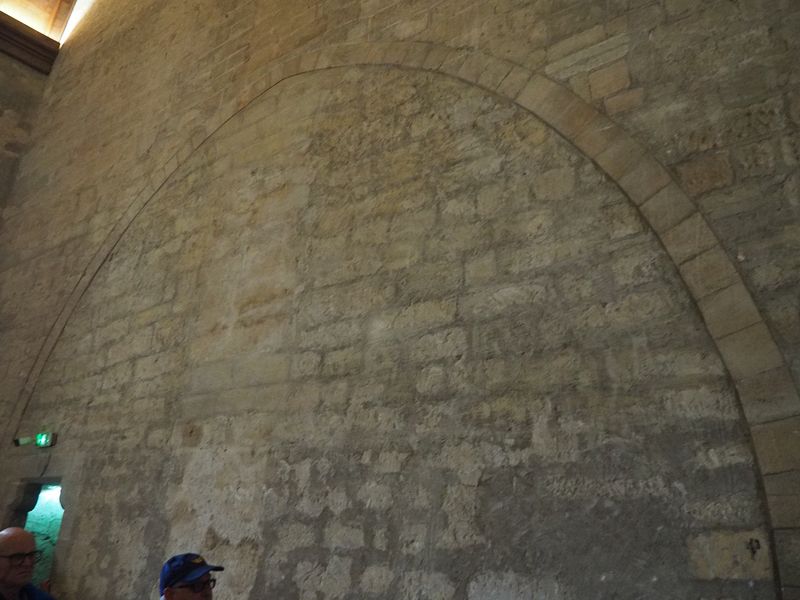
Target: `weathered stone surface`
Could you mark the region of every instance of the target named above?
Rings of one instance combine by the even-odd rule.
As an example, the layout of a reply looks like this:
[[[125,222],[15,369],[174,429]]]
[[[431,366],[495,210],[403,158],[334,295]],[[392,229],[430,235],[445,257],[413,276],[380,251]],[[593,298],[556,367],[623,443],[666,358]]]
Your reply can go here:
[[[677,166],[677,170],[684,188],[691,196],[697,196],[717,188],[725,187],[733,181],[733,171],[727,156],[723,154],[711,154],[695,158],[690,161]]]
[[[634,110],[644,104],[645,91],[642,87],[621,92],[604,100],[604,104],[606,111],[609,115],[614,115]]]
[[[715,247],[682,265],[680,269],[685,281],[695,298],[702,299],[709,295],[738,283],[738,275],[724,251],[720,247]]]
[[[771,577],[771,559],[765,531],[713,531],[688,538],[688,544],[693,574],[700,579],[712,580],[719,579],[762,579]],[[750,548],[758,548],[754,553]]]
[[[0,54],[0,213],[4,207],[16,174],[18,160],[29,145],[30,132],[33,125],[34,112],[39,103],[45,84],[45,77],[4,54]]]
[[[691,258],[715,246],[719,242],[708,226],[704,218],[698,211],[687,217],[670,229],[662,233],[661,238],[668,251],[678,264],[682,264]]]
[[[780,368],[783,363],[783,358],[768,329],[763,323],[757,323],[747,328],[728,335],[717,340],[718,347],[731,374],[737,381],[752,377],[769,370]]]
[[[113,225],[175,174],[133,224],[85,294],[38,382],[24,427],[55,421],[65,434],[51,464],[72,465],[67,481],[84,508],[112,522],[75,522],[82,536],[130,540],[128,547],[93,549],[71,534],[69,552],[90,562],[126,565],[133,588],[121,591],[67,556],[58,564],[82,576],[65,583],[64,597],[146,596],[160,557],[175,547],[206,545],[233,566],[218,595],[319,598],[369,594],[429,597],[530,593],[559,598],[607,596],[762,599],[771,597],[769,582],[688,581],[684,535],[722,522],[734,532],[762,526],[731,397],[714,351],[659,246],[607,180],[567,144],[556,145],[546,127],[496,98],[384,78],[377,88],[340,69],[329,83],[297,73],[351,63],[402,64],[443,71],[516,98],[533,72],[548,73],[566,87],[535,108],[592,159],[597,157],[638,205],[667,185],[649,158],[673,167],[690,188],[726,254],[700,249],[696,216],[663,240],[697,299],[708,300],[717,337],[737,334],[718,294],[741,281],[730,273],[733,260],[787,363],[737,382],[748,415],[764,421],[789,415],[796,393],[783,375],[799,375],[796,146],[798,14],[791,0],[727,2],[430,2],[224,3],[201,0],[193,4],[147,2],[96,4],[60,57],[0,232],[0,372],[4,423],[45,337],[86,266],[102,264],[113,243],[93,257]],[[448,544],[475,538],[460,520],[453,529],[440,505],[452,485],[475,485],[487,491],[476,513],[501,534],[480,546],[435,551],[436,564],[395,564],[401,553],[397,529],[448,531]],[[482,292],[528,283],[552,277],[554,293],[546,304],[509,302],[489,319],[411,307],[476,298]],[[659,565],[633,566],[613,552],[575,541],[602,529],[632,531],[631,551]],[[358,495],[374,463],[395,497],[415,499],[391,512],[375,495],[375,512],[359,513]],[[556,557],[581,557],[596,569],[573,574],[538,552],[531,530],[558,532]],[[363,530],[364,551],[322,547],[328,521]],[[442,434],[469,440],[472,471],[434,453]],[[751,374],[765,365],[759,345],[732,343],[734,371]],[[595,104],[615,121],[577,101],[620,85],[624,78],[602,76],[627,63],[630,86]],[[93,455],[93,439],[115,440],[86,470],[99,480],[84,480],[77,455]],[[1,471],[9,477],[38,476],[44,464],[21,468],[9,453]],[[651,548],[643,537],[666,521],[676,537]],[[456,327],[465,333],[454,354],[443,353],[442,330]],[[207,510],[236,498],[240,522]],[[724,438],[709,452],[680,452],[708,436]],[[430,351],[422,363],[408,351],[424,335]],[[210,133],[275,83],[276,87],[205,141]],[[138,532],[171,531],[160,548]],[[183,435],[185,418],[200,422],[201,435]],[[193,496],[176,491],[184,480],[205,491]],[[286,75],[301,86],[281,93]],[[150,498],[155,514],[130,498]],[[253,447],[269,457],[251,463]],[[157,475],[169,490],[148,485]],[[299,519],[307,529],[281,528]],[[623,562],[630,577],[614,578]]]
[[[658,544],[661,560],[638,567],[643,582],[655,577],[690,595],[697,588],[675,565],[689,561],[685,538],[713,517],[744,529],[755,527],[756,489],[726,376],[666,254],[620,191],[585,158],[522,109],[455,80],[383,67],[335,69],[293,79],[267,94],[217,132],[204,151],[193,154],[133,223],[82,299],[38,385],[22,427],[46,420],[92,457],[91,483],[79,477],[67,483],[87,490],[125,481],[130,458],[154,466],[151,478],[135,471],[137,486],[159,485],[160,501],[139,500],[142,514],[163,524],[165,544],[205,546],[213,559],[237,565],[227,593],[342,598],[354,593],[439,598],[532,594],[564,598],[584,597],[603,573],[628,560],[570,533],[545,556],[527,554],[546,522],[577,533],[613,513],[629,525],[625,553],[650,553],[653,528],[669,526],[672,533]],[[78,519],[131,502],[120,493],[88,496]],[[566,556],[601,553],[606,562],[589,576],[564,569]],[[113,583],[97,576],[60,584],[78,593],[103,592]],[[136,541],[130,554],[109,552],[143,568],[156,561]],[[66,568],[91,551],[92,538],[74,538]],[[608,580],[608,590],[647,590],[637,578]],[[434,571],[406,567],[433,552],[444,559]],[[313,119],[289,119],[310,98],[318,99]],[[118,519],[110,527],[120,536],[142,523]],[[113,454],[93,454],[99,440],[114,440]],[[70,425],[81,410],[91,415],[80,427]],[[139,452],[144,443],[152,444],[155,461]],[[463,568],[475,574],[461,589]]]
[[[780,568],[780,572],[782,584],[788,587],[800,587],[800,529],[786,529],[776,532],[775,538],[776,552],[778,556]]]
[[[756,453],[763,472],[769,474],[800,469],[800,418],[796,416],[766,424],[754,426],[752,430]]]
[[[749,293],[742,284],[736,284],[703,299],[698,303],[709,331],[716,340],[725,336],[755,324],[759,321],[760,317]]]
[[[668,184],[645,202],[641,207],[642,213],[657,233],[664,233],[680,223],[694,212],[694,206],[689,198],[674,184]]]
[[[757,423],[777,420],[800,413],[800,397],[790,371],[785,367],[765,371],[752,377],[745,378],[736,383],[744,410],[750,423]]]
[[[621,61],[612,65],[597,70],[589,75],[589,83],[591,90],[592,97],[596,99],[600,99],[614,94],[626,88],[630,85],[630,77],[626,61]]]

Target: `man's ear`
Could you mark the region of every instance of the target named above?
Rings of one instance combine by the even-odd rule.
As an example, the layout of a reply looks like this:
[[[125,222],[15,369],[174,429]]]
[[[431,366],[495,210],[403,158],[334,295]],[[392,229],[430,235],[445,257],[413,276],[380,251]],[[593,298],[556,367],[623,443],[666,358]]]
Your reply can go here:
[[[170,588],[166,588],[163,595],[164,600],[173,600],[174,598],[174,591]]]

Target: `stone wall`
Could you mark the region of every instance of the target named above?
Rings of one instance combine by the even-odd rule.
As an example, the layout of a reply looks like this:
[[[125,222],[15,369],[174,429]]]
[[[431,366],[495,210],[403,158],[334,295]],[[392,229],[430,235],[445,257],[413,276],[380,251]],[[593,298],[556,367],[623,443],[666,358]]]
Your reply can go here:
[[[12,185],[20,155],[24,152],[27,147],[33,122],[34,112],[41,98],[44,89],[45,77],[4,54],[0,54],[0,210],[4,207]]]
[[[705,553],[719,551],[718,527],[765,540],[763,512],[733,390],[670,261],[627,200],[590,162],[526,112],[444,76],[378,68],[321,71],[280,85],[219,130],[177,171],[141,212],[84,295],[45,368],[22,425],[26,431],[46,422],[63,436],[63,451],[86,454],[73,528],[80,531],[63,571],[84,574],[63,581],[68,597],[144,596],[152,589],[148,558],[199,546],[229,566],[222,597],[342,598],[374,594],[384,597],[479,598],[505,593],[517,597],[583,598],[597,592],[634,598],[668,588],[676,599],[697,594],[771,598],[769,550],[752,559],[743,543],[730,558],[736,565],[705,564]],[[84,567],[103,561],[131,569],[126,579]],[[163,523],[159,542],[144,536],[153,523]],[[105,534],[126,544],[97,544]]]
[[[97,598],[111,593],[104,569],[87,570],[75,561],[93,551],[128,569],[141,596],[164,553],[191,542],[237,564],[236,594],[272,590],[290,598],[371,593],[402,597],[642,596],[665,579],[676,597],[773,597],[765,527],[772,525],[786,598],[795,597],[800,453],[797,389],[797,172],[792,140],[796,135],[798,10],[794,2],[666,2],[508,2],[136,3],[121,12],[99,1],[69,43],[53,76],[34,148],[23,163],[2,234],[0,309],[9,332],[2,353],[4,420],[14,432],[51,424],[64,434],[51,459],[8,452],[7,478],[62,473],[68,498],[63,563],[79,576],[63,580],[64,590]],[[769,502],[771,525],[756,496],[756,471],[734,400],[737,391],[749,424]],[[89,548],[95,529],[113,531],[109,545]],[[616,548],[620,529],[641,563]],[[407,530],[426,533],[424,548],[402,537]],[[555,564],[576,556],[597,558],[566,569]],[[361,64],[383,65],[318,73],[314,69]],[[436,73],[396,75],[399,66]],[[153,547],[153,534],[166,531],[162,548]],[[219,515],[219,504],[233,505],[232,517]]]

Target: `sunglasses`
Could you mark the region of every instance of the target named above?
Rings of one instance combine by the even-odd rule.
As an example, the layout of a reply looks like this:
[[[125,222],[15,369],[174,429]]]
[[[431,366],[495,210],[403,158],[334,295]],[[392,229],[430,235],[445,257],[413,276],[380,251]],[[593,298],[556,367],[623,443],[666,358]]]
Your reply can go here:
[[[22,565],[25,561],[30,560],[34,563],[38,562],[42,557],[42,552],[38,550],[33,552],[25,553],[17,553],[8,555],[0,556],[0,558],[8,559],[12,566],[18,566]]]
[[[198,593],[202,592],[207,589],[214,589],[216,583],[216,579],[210,577],[210,579],[179,586],[173,586],[179,589],[188,589],[194,593]]]

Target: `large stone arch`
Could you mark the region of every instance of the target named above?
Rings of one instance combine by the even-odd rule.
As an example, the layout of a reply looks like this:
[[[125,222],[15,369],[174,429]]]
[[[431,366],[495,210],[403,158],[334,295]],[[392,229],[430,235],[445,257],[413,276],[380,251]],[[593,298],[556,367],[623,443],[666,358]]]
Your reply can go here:
[[[99,271],[131,224],[180,166],[227,122],[259,96],[291,77],[320,70],[354,65],[390,65],[446,74],[512,101],[552,127],[590,159],[621,188],[659,238],[677,268],[699,310],[738,391],[751,429],[755,450],[762,473],[777,473],[793,469],[797,461],[791,453],[800,406],[786,364],[735,266],[690,198],[683,192],[666,169],[640,144],[613,122],[562,85],[517,65],[478,52],[458,50],[431,44],[418,43],[360,44],[341,45],[299,55],[270,66],[235,105],[219,108],[217,121],[194,133],[167,163],[154,173],[146,186],[124,213],[96,253],[63,306],[41,350],[15,406],[9,428],[17,428],[48,359],[73,311]],[[789,395],[792,410],[765,415],[758,406],[767,393]],[[771,503],[780,501],[769,497],[772,512],[781,508]]]

